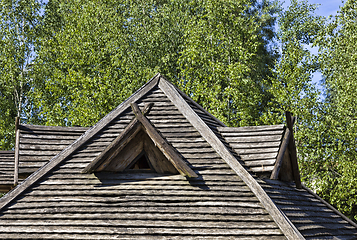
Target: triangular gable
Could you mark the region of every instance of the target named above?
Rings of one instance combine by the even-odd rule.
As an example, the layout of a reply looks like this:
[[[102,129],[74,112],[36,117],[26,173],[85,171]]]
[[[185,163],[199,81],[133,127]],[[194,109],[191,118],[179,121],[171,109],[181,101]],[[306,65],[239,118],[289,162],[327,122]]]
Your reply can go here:
[[[83,170],[83,173],[89,173],[97,171],[123,171],[133,164],[144,151],[148,154],[148,162],[157,173],[175,173],[174,168],[182,175],[188,177],[197,177],[197,174],[193,170],[188,167],[175,150],[157,131],[144,115],[151,108],[152,104],[146,106],[142,113],[136,103],[131,103],[132,109],[135,114],[135,117],[118,137],[91,163]],[[172,165],[165,163],[162,153]],[[126,151],[131,156],[126,156],[122,151]],[[141,131],[145,132],[138,137]],[[125,157],[120,158],[121,154]],[[160,152],[156,150],[160,148]]]

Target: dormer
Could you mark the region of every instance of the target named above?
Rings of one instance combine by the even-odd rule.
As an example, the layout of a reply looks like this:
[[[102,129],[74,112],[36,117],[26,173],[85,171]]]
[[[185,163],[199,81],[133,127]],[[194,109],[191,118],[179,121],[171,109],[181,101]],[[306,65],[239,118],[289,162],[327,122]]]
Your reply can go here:
[[[146,105],[142,112],[141,111],[136,103],[132,103],[131,106],[135,116],[132,120],[118,137],[98,156],[83,170],[83,173],[102,172],[154,172],[162,174],[179,174],[190,178],[197,177],[197,174],[189,167],[186,164],[179,153],[165,140],[145,116],[150,110],[153,104]]]

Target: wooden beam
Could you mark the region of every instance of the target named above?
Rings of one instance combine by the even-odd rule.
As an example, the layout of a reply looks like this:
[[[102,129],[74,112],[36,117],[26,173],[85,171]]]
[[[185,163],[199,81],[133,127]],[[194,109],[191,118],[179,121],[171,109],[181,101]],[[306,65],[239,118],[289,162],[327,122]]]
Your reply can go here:
[[[116,108],[102,119],[94,126],[87,131],[75,141],[65,149],[53,158],[46,164],[37,171],[30,176],[23,182],[14,189],[1,198],[0,199],[0,210],[8,204],[23,192],[27,190],[31,185],[35,183],[41,178],[72,154],[90,139],[94,136],[130,106],[130,102],[134,102],[138,100],[146,94],[152,89],[157,86],[160,78],[160,74],[157,74],[148,82],[125,101]]]
[[[293,119],[290,112],[286,112],[286,116],[287,126],[289,129],[291,133],[291,138],[290,136],[288,147],[289,147],[291,164],[293,172],[295,184],[298,189],[300,189],[302,188],[299,170],[297,158],[297,153],[296,148],[293,131],[293,124],[295,121],[294,117]]]
[[[18,183],[19,171],[19,156],[20,138],[20,131],[19,127],[20,123],[20,117],[16,117],[15,120],[15,145],[14,162],[14,185],[15,187]]]
[[[176,90],[176,89],[172,84],[165,80],[160,79],[159,84],[160,88],[194,127],[199,131],[202,136],[215,150],[222,158],[237,174],[247,185],[255,195],[279,227],[284,235],[290,240],[305,239],[298,230],[288,218],[275,204],[259,184],[238,161],[215,134],[206,124],[193,110]]]
[[[115,138],[111,144],[107,146],[105,150],[93,160],[90,164],[86,166],[82,173],[92,173],[100,167],[104,169],[113,159],[136,135],[141,129],[141,125],[137,118],[134,117],[132,120],[118,137]],[[142,115],[146,115],[148,113],[154,104],[150,103],[144,107]]]
[[[285,132],[283,140],[275,163],[274,168],[270,177],[270,179],[278,179],[279,174],[283,161],[285,153],[286,150],[288,146],[291,133],[289,128],[287,128]]]
[[[182,175],[192,178],[197,177],[199,176],[189,167],[186,164],[181,158],[180,156],[171,145],[169,145],[165,139],[158,133],[154,126],[152,126],[148,119],[141,113],[139,108],[137,104],[132,102],[131,106],[134,113],[139,122],[142,124],[145,130],[148,135],[165,156],[174,166]]]

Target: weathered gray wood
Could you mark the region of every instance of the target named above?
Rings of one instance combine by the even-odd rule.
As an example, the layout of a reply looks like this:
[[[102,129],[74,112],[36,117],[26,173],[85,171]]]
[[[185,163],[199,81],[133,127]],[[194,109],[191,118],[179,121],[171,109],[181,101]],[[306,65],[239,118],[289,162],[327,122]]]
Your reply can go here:
[[[90,163],[87,167],[83,169],[82,173],[91,173],[96,170],[100,171],[101,170],[106,169],[106,167],[110,165],[111,161],[116,157],[118,153],[122,151],[131,140],[138,134],[141,129],[140,123],[134,118],[116,139],[103,151],[99,154],[97,158]],[[147,114],[150,110],[154,104],[147,104],[143,111],[144,114]],[[125,162],[123,166],[131,163]],[[122,171],[122,169],[118,171]]]
[[[239,137],[256,136],[263,136],[278,135],[282,135],[284,131],[283,128],[282,130],[274,131],[260,131],[242,132],[226,132],[221,134],[225,137]]]
[[[145,129],[146,132],[155,144],[172,164],[173,164],[178,171],[185,176],[190,177],[198,177],[198,175],[188,167],[185,163],[177,153],[172,147],[172,146],[167,143],[165,139],[161,137],[161,136],[156,130],[150,123],[146,117],[142,115],[141,111],[136,103],[132,103],[131,106],[136,117],[141,123]]]
[[[159,86],[176,106],[185,116],[190,122],[200,133],[206,140],[227,163],[250,188],[261,202],[277,224],[284,234],[289,239],[305,239],[296,228],[289,220],[277,207],[262,188],[246,170],[242,167],[231,153],[217,137],[188,105],[178,92],[175,87],[166,81],[159,80]]]
[[[237,236],[241,235],[245,236],[250,235],[261,235],[265,236],[274,235],[279,235],[282,233],[276,229],[261,229],[261,231],[257,231],[254,229],[228,229],[222,230],[206,228],[205,233],[206,235],[217,236],[222,236],[233,235]],[[198,235],[197,230],[193,228],[153,228],[141,227],[143,228],[135,227],[135,234],[146,234],[165,235],[169,234],[180,235],[184,236],[187,235]],[[64,227],[60,226],[49,226],[45,228],[38,226],[32,226],[33,232],[42,233],[51,233],[55,232],[60,233],[83,233],[83,227],[74,227],[68,226]],[[86,232],[89,232],[99,234],[128,234],[128,231],[126,227],[115,227],[111,228],[103,227],[86,227]],[[29,231],[27,227],[23,227],[19,226],[13,228],[4,226],[0,226],[0,232],[14,233],[21,232],[25,232]],[[148,219],[155,217],[155,213],[152,216],[148,215]],[[202,233],[198,234],[202,236]]]
[[[268,159],[270,160],[265,159],[264,160],[250,161],[245,161],[245,165],[249,167],[255,167],[257,166],[262,167],[273,166],[275,162],[275,159]]]
[[[306,190],[308,193],[312,195],[316,198],[321,202],[335,213],[339,215],[341,217],[346,221],[357,229],[357,225],[356,223],[352,221],[340,212],[327,202],[324,200],[310,189],[302,184],[302,189]]]
[[[34,125],[25,124],[21,124],[19,127],[20,130],[30,131],[49,132],[65,132],[78,133],[82,134],[90,128],[88,127],[72,127],[52,126]]]
[[[255,126],[237,127],[219,127],[218,130],[222,133],[242,132],[246,132],[265,131],[274,131],[283,130],[284,126],[285,125],[281,124],[279,125],[273,125],[259,126]]]
[[[226,137],[227,136],[223,137],[229,142],[236,143],[247,143],[264,142],[262,141],[271,142],[280,141],[282,137],[282,135],[280,134],[278,135],[264,136],[260,136],[242,137],[230,137],[232,136]]]
[[[291,129],[287,128],[279,151],[274,168],[270,177],[270,179],[278,179],[279,174],[283,161],[286,149],[287,149],[291,135],[290,130]]]
[[[295,183],[297,188],[300,189],[302,188],[301,182],[299,169],[297,159],[297,155],[295,141],[293,131],[293,126],[294,118],[293,120],[290,112],[286,112],[286,116],[287,126],[289,129],[291,133],[291,137],[289,139],[289,143],[288,148],[289,146],[291,164],[293,172],[294,178]]]
[[[14,190],[10,192],[0,199],[0,210],[9,203],[34,183],[38,181],[42,177],[64,160],[95,135],[113,120],[130,106],[129,103],[137,101],[139,99],[157,85],[160,77],[159,73],[147,83],[135,93],[106,116],[101,120],[94,126],[87,131],[81,136],[73,143],[56,156],[48,163],[29,177],[21,184],[17,186]]]
[[[92,226],[121,227],[128,227],[132,226],[141,227],[177,227],[208,228],[226,228],[230,229],[235,228],[243,229],[248,228],[274,228],[274,221],[266,222],[257,220],[256,222],[252,222],[241,220],[239,224],[232,222],[224,222],[200,220],[194,221],[156,221],[134,220],[129,220],[125,221],[119,220],[113,220],[109,222],[103,222],[103,221],[94,219],[90,220],[80,220],[76,221],[66,220],[57,220],[53,219],[48,221],[34,220],[30,222],[17,223],[23,226]],[[0,225],[5,226],[10,225],[5,221],[0,221]]]
[[[290,155],[288,151],[285,151],[285,154],[284,154],[282,166],[279,172],[279,178],[281,181],[288,182],[293,182],[294,180],[292,172],[292,168],[291,164]]]
[[[255,167],[251,167],[249,168],[252,172],[257,173],[267,172],[271,172],[273,170],[274,166],[273,165],[271,166],[265,166]]]
[[[178,174],[178,172],[174,166],[168,161],[161,151],[157,148],[152,140],[146,135],[145,137],[144,144],[144,149],[151,164],[156,172],[164,174],[165,173]]]
[[[19,127],[20,123],[20,118],[18,117],[16,117],[15,122],[15,146],[14,163],[14,183],[12,183],[16,186],[18,184],[19,166],[19,151],[20,133]]]
[[[141,132],[136,135],[134,139],[132,140],[112,159],[108,163],[104,162],[103,165],[105,166],[99,166],[96,170],[96,171],[100,171],[121,172],[126,170],[129,166],[133,164],[135,159],[143,152],[143,141],[139,141],[138,139],[142,138],[143,132]],[[64,172],[66,171],[62,171],[60,172]]]
[[[24,133],[20,133],[21,138],[36,139],[41,139],[56,140],[76,140],[81,135],[53,135],[45,134],[39,135]]]
[[[273,158],[275,159],[277,155],[277,152],[272,152],[274,153],[263,153],[247,154],[242,154],[238,155],[240,156],[242,160],[256,160],[260,159],[258,160],[269,159]]]
[[[278,154],[279,148],[277,147],[272,147],[268,148],[233,148],[234,151],[239,155],[251,154],[266,153],[273,153]]]
[[[280,139],[279,141],[269,142],[265,142],[247,143],[231,143],[230,141],[230,146],[234,149],[239,149],[256,148],[266,148],[275,147],[279,147],[281,142],[280,143]]]

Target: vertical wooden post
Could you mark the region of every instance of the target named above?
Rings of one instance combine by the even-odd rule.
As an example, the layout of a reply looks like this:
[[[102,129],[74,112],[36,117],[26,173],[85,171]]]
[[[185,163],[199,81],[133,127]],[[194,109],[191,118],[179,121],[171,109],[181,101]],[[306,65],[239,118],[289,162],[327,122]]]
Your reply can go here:
[[[15,119],[15,146],[14,163],[14,185],[16,186],[18,183],[18,179],[19,171],[18,166],[19,168],[19,146],[20,134],[19,125],[20,119],[21,118],[17,117]]]
[[[291,133],[288,148],[289,146],[291,164],[294,177],[294,180],[297,188],[300,189],[302,188],[299,170],[298,166],[297,155],[296,147],[295,143],[293,130],[293,126],[295,119],[292,117],[290,112],[286,112],[286,116],[287,126],[289,129]]]

